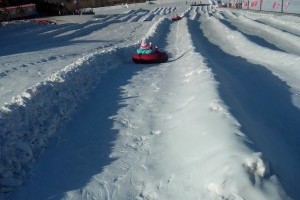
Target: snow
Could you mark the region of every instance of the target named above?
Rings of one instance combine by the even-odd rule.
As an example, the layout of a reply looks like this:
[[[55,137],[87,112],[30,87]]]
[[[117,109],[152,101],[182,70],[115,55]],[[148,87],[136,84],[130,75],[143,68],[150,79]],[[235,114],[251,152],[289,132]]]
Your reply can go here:
[[[159,1],[152,4],[138,4],[100,8],[94,8],[96,16],[73,16],[51,17],[57,24],[40,25],[32,21],[17,21],[0,26],[0,67],[0,141],[1,145],[0,164],[0,199],[6,200],[29,199],[152,199],[181,199],[274,200],[299,199],[298,184],[300,180],[300,122],[300,66],[300,18],[292,15],[280,15],[239,10],[194,6],[190,7],[185,2]],[[169,63],[144,65],[132,63],[131,58],[143,37],[157,45],[169,54]],[[174,22],[169,19],[177,13],[184,19]]]

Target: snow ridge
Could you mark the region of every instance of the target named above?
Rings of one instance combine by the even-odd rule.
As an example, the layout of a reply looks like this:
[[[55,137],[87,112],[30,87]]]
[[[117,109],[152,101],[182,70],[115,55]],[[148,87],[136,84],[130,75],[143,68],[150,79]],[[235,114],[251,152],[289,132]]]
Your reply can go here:
[[[300,109],[300,100],[299,96],[300,92],[300,87],[297,83],[297,80],[300,75],[297,65],[300,61],[300,56],[283,52],[278,51],[263,47],[248,40],[243,34],[238,31],[232,30],[224,25],[216,18],[212,17],[208,18],[202,17],[201,22],[201,26],[204,33],[207,38],[213,43],[217,45],[226,52],[233,55],[240,56],[246,59],[250,62],[263,65],[270,69],[274,74],[284,81],[291,87],[293,102]],[[256,29],[252,30],[259,35],[260,29]],[[241,25],[241,28],[249,25],[245,22],[244,26]],[[294,45],[300,48],[299,43]],[[286,48],[289,48],[288,45],[285,45]],[[216,26],[218,29],[216,32]],[[250,48],[253,51],[249,51]],[[261,56],[257,56],[258,53]],[[285,73],[288,71],[290,73]]]
[[[275,45],[279,48],[287,52],[292,53],[296,55],[300,55],[300,39],[298,36],[285,32],[282,31],[273,27],[251,20],[241,15],[237,17],[235,15],[228,11],[223,11],[224,15],[228,18],[231,23],[239,29],[244,32],[251,35],[256,35],[262,38],[270,43]]]
[[[5,192],[10,190],[14,187],[21,185],[27,171],[38,158],[47,144],[48,139],[68,120],[70,116],[76,109],[79,103],[84,100],[91,91],[98,83],[102,74],[107,72],[108,70],[117,66],[117,62],[111,63],[109,58],[118,56],[117,50],[112,50],[107,52],[91,54],[80,59],[59,72],[55,74],[43,82],[25,90],[21,95],[14,97],[11,103],[1,108],[0,135],[3,142],[1,145],[2,150],[0,172],[5,176],[0,179],[1,188],[1,192]]]

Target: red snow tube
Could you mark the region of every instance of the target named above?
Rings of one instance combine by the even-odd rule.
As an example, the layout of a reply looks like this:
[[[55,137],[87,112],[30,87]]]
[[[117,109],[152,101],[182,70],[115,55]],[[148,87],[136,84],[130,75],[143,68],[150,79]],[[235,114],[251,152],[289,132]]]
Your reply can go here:
[[[42,19],[35,19],[37,20],[32,20],[38,23],[39,24],[44,24],[42,25],[49,24],[55,24],[57,23],[50,20]]]
[[[138,63],[146,64],[155,63],[162,63],[167,61],[168,59],[168,55],[166,53],[162,52],[154,52],[156,53],[148,54],[133,54],[132,58],[133,62]]]
[[[179,16],[174,16],[173,18],[172,16],[172,21],[177,21],[181,19],[183,19]]]

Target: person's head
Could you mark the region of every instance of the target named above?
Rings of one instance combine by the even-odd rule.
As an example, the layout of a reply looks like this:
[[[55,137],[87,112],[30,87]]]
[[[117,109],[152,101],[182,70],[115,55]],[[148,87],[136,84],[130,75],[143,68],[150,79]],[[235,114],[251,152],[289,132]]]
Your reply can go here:
[[[142,39],[140,46],[140,48],[146,48],[147,44],[145,39]]]

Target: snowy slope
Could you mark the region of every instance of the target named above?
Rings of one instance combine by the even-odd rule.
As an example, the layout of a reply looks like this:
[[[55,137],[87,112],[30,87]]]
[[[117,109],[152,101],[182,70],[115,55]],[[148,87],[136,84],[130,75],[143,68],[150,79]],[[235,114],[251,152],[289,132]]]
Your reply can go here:
[[[100,16],[81,23],[61,23],[42,27],[30,22],[4,26],[0,33],[6,34],[1,41],[4,45],[0,50],[1,58],[0,101],[2,105],[0,126],[1,146],[0,184],[2,193],[1,199],[207,199],[297,199],[300,195],[297,185],[300,180],[299,96],[300,92],[299,67],[300,59],[298,42],[299,38],[298,31],[299,18],[292,16],[287,23],[277,16],[230,10],[209,10],[205,7],[189,7],[184,2],[152,5],[136,4],[128,9],[119,7],[100,8],[95,12]],[[131,56],[144,36],[169,54],[170,62],[144,66],[131,63]],[[173,24],[169,18],[177,12],[185,18]],[[72,21],[71,17],[64,20]]]

